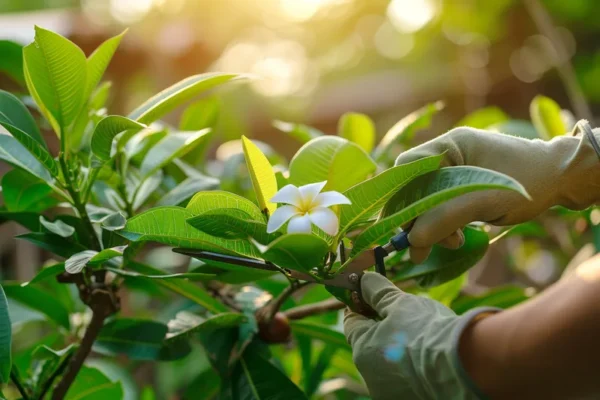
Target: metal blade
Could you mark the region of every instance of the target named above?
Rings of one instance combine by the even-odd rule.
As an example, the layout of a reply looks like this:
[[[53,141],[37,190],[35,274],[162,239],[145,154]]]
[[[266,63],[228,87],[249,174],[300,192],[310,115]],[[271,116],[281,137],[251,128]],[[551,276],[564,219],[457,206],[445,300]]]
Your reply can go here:
[[[186,255],[201,260],[206,260],[220,262],[252,268],[270,271],[279,271],[279,269],[272,264],[259,260],[249,258],[227,255],[212,252],[181,248],[174,248],[173,252]]]

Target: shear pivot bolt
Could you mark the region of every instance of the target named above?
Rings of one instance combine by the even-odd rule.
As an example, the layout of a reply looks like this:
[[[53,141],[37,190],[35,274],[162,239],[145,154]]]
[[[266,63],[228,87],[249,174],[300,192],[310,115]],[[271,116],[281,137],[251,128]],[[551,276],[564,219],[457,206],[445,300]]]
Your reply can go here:
[[[359,278],[358,274],[354,273],[352,273],[348,276],[348,280],[352,283],[357,283],[359,279]]]

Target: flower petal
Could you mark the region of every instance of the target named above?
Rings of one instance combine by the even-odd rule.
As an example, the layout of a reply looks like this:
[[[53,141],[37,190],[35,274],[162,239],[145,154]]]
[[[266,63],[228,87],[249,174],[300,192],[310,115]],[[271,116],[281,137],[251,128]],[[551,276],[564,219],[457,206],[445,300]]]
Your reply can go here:
[[[327,208],[323,207],[317,207],[310,211],[309,216],[311,222],[328,234],[332,236],[337,235],[339,228],[339,222],[337,217],[335,213],[331,210]]]
[[[278,203],[282,203],[289,204],[297,206],[300,206],[302,202],[302,196],[299,189],[295,185],[288,184],[278,191],[270,200],[271,202]]]
[[[333,205],[346,204],[348,205],[352,203],[347,197],[338,192],[334,191],[325,192],[318,194],[313,203],[314,207],[329,207]]]
[[[304,203],[308,209],[312,208],[312,203],[319,193],[328,182],[324,181],[322,182],[314,183],[305,185],[298,188],[302,197]]]
[[[308,215],[305,215],[293,217],[288,224],[287,233],[304,233],[311,234],[311,221]]]
[[[294,206],[290,205],[286,205],[278,208],[275,211],[270,217],[267,226],[267,233],[271,233],[277,230],[291,218],[300,213],[298,209]]]

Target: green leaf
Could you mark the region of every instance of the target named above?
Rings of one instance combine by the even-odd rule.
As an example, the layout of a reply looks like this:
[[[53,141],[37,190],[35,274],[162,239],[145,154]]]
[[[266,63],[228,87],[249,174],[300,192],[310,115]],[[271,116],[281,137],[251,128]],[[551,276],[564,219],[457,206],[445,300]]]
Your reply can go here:
[[[14,95],[6,91],[0,90],[0,111],[3,115],[4,119],[10,124],[18,128],[29,135],[45,148],[47,147],[34,119],[23,103]],[[0,41],[0,49],[2,46],[2,41]],[[4,55],[1,50],[0,53]]]
[[[554,137],[563,135],[569,131],[560,115],[561,110],[559,105],[553,100],[545,96],[537,95],[532,101],[530,105],[530,117],[540,137],[546,140],[549,140]]]
[[[189,210],[177,207],[166,206],[151,209],[128,220],[124,230],[119,234],[132,241],[153,241],[172,246],[199,249],[229,254],[234,254],[258,258],[260,254],[251,243],[245,240],[227,240],[210,236],[192,227],[186,221],[194,216]]]
[[[206,400],[216,399],[221,387],[221,380],[216,371],[211,368],[208,368],[201,373],[188,385],[182,398],[184,400],[193,400],[197,399],[198,394],[201,393],[205,396]]]
[[[0,224],[11,221],[13,221],[17,223],[31,231],[37,232],[41,229],[41,225],[39,221],[39,214],[34,212],[9,212],[5,210],[0,210]]]
[[[102,77],[121,41],[127,30],[125,30],[120,34],[105,41],[87,58],[87,79],[84,100],[87,101],[92,93],[96,88]]]
[[[232,209],[238,209],[248,214],[256,221],[265,223],[265,218],[258,207],[249,200],[235,194],[223,191],[207,191],[205,192],[199,192],[191,199],[186,208],[189,211],[194,215],[198,215],[215,209],[221,209],[225,208]]]
[[[325,190],[343,191],[364,180],[376,170],[376,164],[361,147],[340,137],[325,136],[312,140],[304,145],[291,160],[289,168],[290,174],[290,183],[297,186],[305,185],[310,183],[328,181]]]
[[[444,168],[418,177],[405,186],[389,200],[382,212],[383,218],[364,230],[356,239],[350,257],[353,258],[363,251],[391,237],[395,230],[434,207],[440,204],[463,194],[483,190],[495,189],[515,191],[528,198],[529,196],[523,186],[509,176],[493,171],[471,166],[460,166]]]
[[[13,166],[24,170],[46,182],[50,182],[53,179],[47,169],[22,145],[12,136],[0,133],[0,159]]]
[[[23,70],[23,56],[22,58],[23,47],[19,44],[15,42],[6,40],[0,40],[0,53],[2,56],[0,59],[0,71],[2,71],[19,84],[24,85],[25,81]]]
[[[352,204],[340,207],[340,221],[341,233],[359,224],[366,222],[371,218],[381,211],[386,202],[401,188],[413,179],[423,174],[437,170],[439,167],[444,155],[428,157],[410,163],[393,167],[372,178],[354,186],[343,193],[351,202]]]
[[[67,273],[74,274],[81,272],[86,265],[91,267],[98,266],[116,257],[122,256],[127,246],[117,246],[119,247],[108,248],[99,252],[92,250],[86,250],[72,256],[65,261],[65,269]]]
[[[297,334],[301,334],[311,338],[319,340],[326,344],[350,351],[350,347],[343,333],[334,330],[329,326],[323,325],[308,321],[298,320],[294,320],[289,322],[293,332]]]
[[[189,271],[192,273],[216,274],[213,279],[222,282],[232,284],[241,284],[255,281],[275,275],[277,272],[256,269],[225,263],[210,260],[206,260],[203,264]]]
[[[182,279],[173,279],[171,280],[161,279],[154,282],[177,293],[200,305],[209,311],[215,313],[230,311],[227,307],[215,299],[208,293],[197,285]],[[126,266],[132,270],[141,274],[150,275],[168,275],[160,270],[147,265],[131,261],[129,261]]]
[[[110,90],[112,86],[112,83],[107,81],[100,84],[97,88],[92,94],[88,104],[89,105],[89,109],[94,110],[100,110],[106,107],[106,104],[110,95]]]
[[[120,230],[124,228],[126,224],[126,220],[121,212],[115,212],[105,217],[100,221],[102,228],[109,231],[113,231]]]
[[[323,376],[326,371],[331,365],[331,360],[337,350],[337,348],[330,346],[326,346],[320,353],[316,363],[312,369],[309,379],[307,383],[306,392],[307,396],[312,396],[317,390],[319,386],[323,379]]]
[[[32,137],[18,128],[8,123],[3,121],[3,115],[0,111],[0,124],[24,147],[48,170],[53,177],[57,177],[59,174],[58,165],[50,153]]]
[[[456,125],[458,127],[466,126],[479,129],[488,129],[490,126],[507,122],[510,118],[503,110],[495,106],[489,106],[477,110],[469,114],[459,121]]]
[[[287,122],[283,121],[275,120],[272,124],[275,128],[279,130],[288,134],[303,144],[307,143],[311,140],[324,135],[322,132],[312,127],[302,124]]]
[[[158,358],[163,341],[165,339],[168,329],[165,324],[153,321],[142,320],[123,318],[119,318],[106,323],[102,328],[94,344],[94,351],[108,355],[124,354],[133,360],[153,360]]]
[[[25,171],[18,169],[14,169],[5,174],[2,178],[2,193],[7,209],[12,212],[28,211],[35,212],[40,212],[57,204],[58,200],[49,196],[53,190],[46,183]]]
[[[398,142],[406,144],[411,141],[418,130],[424,129],[430,126],[433,116],[444,108],[444,103],[440,101],[427,105],[403,118],[388,130],[373,152],[373,157],[377,160],[382,159],[388,152],[393,144]]]
[[[281,371],[255,352],[248,351],[242,356],[233,372],[232,378],[232,388],[233,398],[237,399],[254,400],[306,400],[307,398],[303,392]]]
[[[164,90],[148,100],[129,114],[129,118],[136,120],[142,123],[148,124],[157,120],[174,109],[192,98],[217,86],[224,83],[242,78],[242,76],[235,74],[228,74],[215,72],[191,76],[179,82]]]
[[[157,202],[157,206],[170,206],[168,205],[176,206],[184,204],[188,200],[196,193],[202,191],[212,190],[219,187],[219,180],[208,176],[202,176],[204,177],[192,178],[187,178],[164,196]]]
[[[183,131],[189,131],[198,130],[211,127],[214,127],[218,117],[221,105],[219,99],[215,97],[211,97],[195,102],[187,107],[182,114],[179,125],[179,129]]]
[[[111,115],[102,119],[95,128],[91,140],[91,148],[94,154],[100,159],[106,161],[110,159],[111,155],[112,143],[115,136],[124,131],[131,130],[132,132],[136,132],[146,127],[146,126],[128,118],[116,115]]]
[[[51,222],[45,219],[44,216],[40,216],[40,224],[50,232],[62,237],[65,238],[71,237],[75,232],[75,228],[58,219],[53,222]]]
[[[0,383],[8,383],[10,379],[10,373],[12,364],[11,351],[11,339],[12,337],[11,322],[8,310],[8,305],[6,297],[1,285],[0,286]]]
[[[267,158],[255,144],[244,136],[242,138],[243,150],[247,166],[251,179],[254,190],[259,206],[264,213],[273,213],[278,206],[270,201],[277,191],[277,183],[273,169]]]
[[[66,395],[65,400],[123,400],[123,391],[121,382],[113,382],[105,375],[97,369],[84,366],[78,373],[76,378]]]
[[[77,346],[72,345],[57,351],[46,345],[38,345],[32,352],[31,356],[33,367],[33,373],[30,379],[33,389],[32,398],[42,398],[42,390],[46,387],[51,386],[54,381],[60,377],[64,370],[58,370],[62,366],[66,366],[66,362],[71,358]]]
[[[52,278],[60,274],[65,271],[65,263],[59,263],[51,266],[43,267],[34,277],[34,278],[27,282],[22,283],[21,286],[24,287],[32,284],[41,282],[47,279]]]
[[[38,232],[34,232],[16,236],[16,238],[27,240],[39,247],[62,257],[67,258],[78,252],[85,250],[86,249],[82,245],[65,239],[59,236],[53,234]]]
[[[53,295],[39,288],[30,285],[23,287],[18,282],[3,282],[4,291],[7,297],[43,314],[56,323],[69,330],[70,326],[69,313],[65,306]]]
[[[175,279],[180,280],[185,279],[191,281],[207,281],[212,280],[216,278],[215,274],[189,272],[185,273],[179,273],[160,275],[153,275],[143,274],[133,271],[126,270],[109,267],[103,268],[106,270],[122,276],[138,278],[155,279]]]
[[[196,132],[183,132],[171,133],[166,136],[150,149],[144,158],[140,168],[143,176],[146,177],[151,175],[159,169],[168,164],[176,158],[180,158],[193,149],[206,139],[210,129],[204,129]]]
[[[265,223],[252,220],[249,214],[239,209],[226,208],[224,209],[217,209],[205,212],[187,220],[188,224],[210,235],[227,239],[242,239],[250,237],[263,244],[267,244],[276,238],[278,234],[267,234],[267,227]]]
[[[163,178],[163,172],[159,169],[154,173],[150,176],[143,180],[141,184],[134,193],[134,196],[132,200],[132,206],[135,211],[145,204],[148,199],[159,187],[162,182]]]
[[[432,288],[426,293],[429,297],[449,307],[453,301],[459,296],[462,288],[467,281],[467,274],[463,273],[457,277],[442,284],[438,286]],[[459,270],[461,268],[455,267]],[[446,267],[445,264],[442,268]]]
[[[270,244],[262,254],[263,258],[281,267],[303,272],[309,272],[311,269],[323,264],[324,258],[327,254],[329,250],[329,246],[327,242],[318,236],[310,234],[286,234],[277,239]]]
[[[86,85],[86,59],[84,54],[77,46],[67,39],[55,33],[36,26],[35,42],[25,47],[23,51],[25,76],[28,89],[38,105],[41,111],[48,120],[60,138],[76,118],[83,104]]]
[[[511,307],[524,301],[530,298],[524,288],[513,286],[506,286],[494,288],[481,295],[476,296],[466,295],[461,296],[452,303],[452,309],[459,315],[477,307],[496,307],[504,309]]]
[[[367,115],[358,113],[345,113],[340,119],[338,123],[338,135],[358,145],[368,153],[373,149],[376,133],[374,123]]]

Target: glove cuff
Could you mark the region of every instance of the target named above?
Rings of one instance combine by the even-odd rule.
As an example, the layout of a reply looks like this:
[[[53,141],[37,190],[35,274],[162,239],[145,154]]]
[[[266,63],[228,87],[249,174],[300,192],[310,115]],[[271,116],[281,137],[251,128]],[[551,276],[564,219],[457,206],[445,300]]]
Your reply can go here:
[[[475,383],[464,368],[460,359],[459,352],[459,345],[462,334],[466,328],[476,321],[501,311],[503,309],[491,307],[483,307],[473,309],[461,316],[460,320],[453,330],[452,337],[451,361],[455,371],[465,387],[467,387],[476,398],[480,400],[487,400],[488,398]]]

